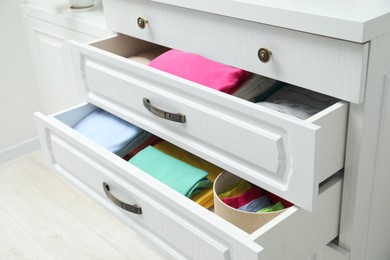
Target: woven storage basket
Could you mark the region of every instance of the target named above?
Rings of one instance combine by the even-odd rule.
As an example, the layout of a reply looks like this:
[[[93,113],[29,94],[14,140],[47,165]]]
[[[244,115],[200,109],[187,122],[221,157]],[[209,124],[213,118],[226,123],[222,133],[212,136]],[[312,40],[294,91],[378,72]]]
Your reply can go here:
[[[214,183],[214,213],[238,227],[247,232],[248,234],[253,232],[283,212],[285,209],[273,212],[262,212],[258,213],[254,212],[247,212],[235,209],[226,204],[219,198],[217,194],[225,191],[229,187],[230,187],[240,180],[241,178],[234,175],[228,172],[222,172],[216,179]]]

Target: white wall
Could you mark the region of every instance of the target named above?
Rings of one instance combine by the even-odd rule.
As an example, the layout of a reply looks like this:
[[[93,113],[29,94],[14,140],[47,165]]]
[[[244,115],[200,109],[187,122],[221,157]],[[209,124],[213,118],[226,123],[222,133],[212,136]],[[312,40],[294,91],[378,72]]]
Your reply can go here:
[[[28,47],[27,41],[21,16],[19,9],[19,2],[15,0],[1,0],[0,3],[0,97],[0,162],[5,159],[5,154],[12,148],[37,136],[32,114],[39,109],[39,98]]]

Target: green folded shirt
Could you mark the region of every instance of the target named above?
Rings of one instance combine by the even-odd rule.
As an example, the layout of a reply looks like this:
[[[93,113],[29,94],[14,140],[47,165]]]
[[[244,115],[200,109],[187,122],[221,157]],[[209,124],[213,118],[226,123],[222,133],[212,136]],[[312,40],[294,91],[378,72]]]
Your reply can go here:
[[[256,212],[272,212],[280,210],[285,209],[284,205],[280,201],[275,204],[261,209]]]
[[[151,146],[149,146],[139,152],[129,160],[130,163],[144,171],[185,196],[190,198],[195,194],[199,192],[205,188],[210,186],[211,182],[206,178],[208,174],[206,171],[199,169],[162,152]]]

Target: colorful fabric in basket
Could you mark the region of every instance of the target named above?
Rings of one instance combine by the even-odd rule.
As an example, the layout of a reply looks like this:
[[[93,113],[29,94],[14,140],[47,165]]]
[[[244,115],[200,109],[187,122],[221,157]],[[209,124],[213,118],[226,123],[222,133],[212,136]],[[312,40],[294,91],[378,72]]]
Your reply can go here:
[[[192,166],[175,158],[160,151],[152,146],[149,146],[139,152],[129,160],[130,163],[144,171],[185,196],[190,198],[195,194],[210,186],[211,182],[206,178],[207,172]]]
[[[264,208],[271,206],[271,202],[269,200],[267,196],[262,196],[258,198],[257,198],[242,206],[238,208],[238,210],[250,212],[256,212]]]
[[[269,207],[265,207],[257,211],[258,212],[272,212],[280,210],[285,209],[285,207],[282,203],[281,201],[277,202],[276,204],[268,206]]]
[[[149,66],[200,84],[227,93],[232,93],[239,85],[239,84],[249,73],[243,70],[219,63],[208,59],[199,55],[175,50],[169,50],[156,58],[149,63]]]
[[[214,182],[216,178],[223,170],[222,168],[218,167],[213,164],[182,149],[166,141],[163,141],[153,146],[162,152],[191,165],[195,167],[203,170],[208,173],[207,177],[211,183],[215,183]],[[212,185],[206,188],[193,196],[191,199],[195,202],[206,208],[210,208],[214,205],[213,192]]]
[[[74,126],[74,129],[110,151],[122,157],[150,137],[150,133],[101,109],[97,109],[89,114]]]
[[[235,197],[240,195],[246,191],[252,188],[252,185],[248,182],[244,180],[241,179],[233,185],[225,190],[225,191],[217,195],[221,199],[231,197]]]
[[[232,197],[222,198],[222,201],[226,204],[232,207],[237,209],[242,206],[246,204],[247,204],[253,200],[262,196],[262,192],[260,188],[256,186],[253,186],[252,188],[239,195],[235,197]]]

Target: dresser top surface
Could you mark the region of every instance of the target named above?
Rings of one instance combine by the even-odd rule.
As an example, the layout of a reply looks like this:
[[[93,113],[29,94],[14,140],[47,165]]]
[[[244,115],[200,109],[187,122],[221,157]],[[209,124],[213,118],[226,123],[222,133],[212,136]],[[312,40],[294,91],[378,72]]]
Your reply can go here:
[[[357,42],[366,42],[381,35],[390,31],[390,0],[198,0],[194,1],[182,0],[154,0],[154,1],[192,9],[204,11],[257,22],[326,36]]]

